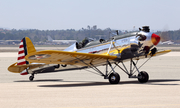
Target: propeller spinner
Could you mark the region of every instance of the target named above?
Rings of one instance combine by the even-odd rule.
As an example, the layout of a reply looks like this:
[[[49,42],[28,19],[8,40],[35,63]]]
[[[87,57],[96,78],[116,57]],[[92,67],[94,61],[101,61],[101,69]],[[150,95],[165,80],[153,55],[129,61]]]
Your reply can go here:
[[[154,45],[157,45],[160,41],[160,36],[157,35],[153,33],[151,37],[151,40]]]

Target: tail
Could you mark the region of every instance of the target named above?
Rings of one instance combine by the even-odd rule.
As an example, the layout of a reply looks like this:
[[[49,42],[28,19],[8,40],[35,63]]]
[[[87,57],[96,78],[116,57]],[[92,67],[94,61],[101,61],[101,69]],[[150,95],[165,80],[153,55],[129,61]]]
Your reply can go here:
[[[35,52],[37,51],[35,50],[34,46],[31,41],[28,37],[24,37],[21,41],[20,46],[19,44],[19,49],[17,61],[17,65],[22,65],[29,64],[29,62],[25,60],[25,56],[28,54]]]
[[[22,67],[19,65],[24,65],[29,64],[29,62],[25,60],[25,56],[28,54],[35,52],[36,52],[36,50],[33,44],[29,38],[28,37],[24,37],[21,41],[20,46],[19,44],[19,49],[17,61],[17,65],[16,63],[11,65],[12,66],[9,66],[8,70],[15,73],[20,73],[22,75],[27,75],[28,73],[28,71],[26,67]]]
[[[52,42],[53,40],[49,35],[48,37],[48,41]]]

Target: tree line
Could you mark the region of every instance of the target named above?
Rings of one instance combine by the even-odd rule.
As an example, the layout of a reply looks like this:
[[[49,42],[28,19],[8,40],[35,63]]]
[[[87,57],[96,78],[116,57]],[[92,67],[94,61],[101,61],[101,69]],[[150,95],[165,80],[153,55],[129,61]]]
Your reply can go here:
[[[155,33],[158,34],[160,37],[161,35],[161,41],[165,41],[172,40],[173,42],[180,43],[180,30],[172,30],[174,31],[170,30],[172,31],[159,31]]]
[[[78,30],[73,29],[61,30],[39,30],[35,29],[21,30],[17,30],[15,29],[9,30],[1,28],[0,29],[0,40],[20,40],[24,37],[28,37],[34,42],[38,42],[40,41],[45,42],[49,39],[46,37],[50,36],[55,40],[77,40],[79,41],[85,38],[85,37],[89,37],[97,39],[102,38],[107,39],[109,35],[109,33],[111,30],[112,29],[108,28],[101,30],[103,29],[97,29],[97,26],[92,26],[94,27],[87,26],[87,28],[83,28]]]
[[[96,25],[92,27],[88,26],[86,27],[88,28],[82,28],[78,30],[73,29],[61,30],[40,30],[36,29],[20,30],[13,29],[9,30],[1,28],[0,29],[0,40],[20,40],[24,37],[28,37],[34,42],[38,42],[40,41],[45,42],[49,39],[46,37],[50,36],[55,40],[75,40],[80,41],[86,37],[89,37],[95,39],[104,38],[102,39],[107,39],[111,36],[112,36],[113,31],[115,34],[115,30],[109,28],[103,29],[98,29]],[[158,31],[155,33],[161,36],[162,41],[172,40],[172,41],[180,43],[180,30],[176,30],[172,31],[163,31],[165,32]],[[123,31],[119,30],[119,34],[123,34],[124,33],[129,31]]]

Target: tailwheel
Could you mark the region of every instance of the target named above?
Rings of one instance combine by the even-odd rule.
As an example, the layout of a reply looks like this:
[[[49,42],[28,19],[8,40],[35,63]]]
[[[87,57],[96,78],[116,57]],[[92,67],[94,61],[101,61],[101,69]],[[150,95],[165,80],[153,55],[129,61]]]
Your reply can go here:
[[[118,73],[114,72],[110,74],[109,77],[109,82],[112,84],[118,84],[120,80],[120,77]]]
[[[35,76],[30,76],[29,79],[31,81],[33,81],[34,77]]]
[[[141,71],[138,75],[138,80],[140,83],[144,83],[148,82],[149,78],[149,76],[147,72],[143,71]]]

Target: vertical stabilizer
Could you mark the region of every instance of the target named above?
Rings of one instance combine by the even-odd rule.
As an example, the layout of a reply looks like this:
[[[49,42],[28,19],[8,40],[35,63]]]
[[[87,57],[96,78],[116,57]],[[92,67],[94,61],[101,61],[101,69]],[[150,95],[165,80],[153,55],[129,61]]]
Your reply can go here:
[[[52,42],[53,40],[49,35],[48,37],[48,41]]]
[[[29,54],[35,52],[36,52],[36,50],[31,40],[27,37],[25,37],[26,43],[27,53]]]
[[[22,39],[20,45],[19,44],[19,49],[17,61],[17,65],[24,65],[29,64],[29,62],[25,60],[25,56],[28,54],[35,52],[36,52],[36,51],[33,44],[32,44],[31,40],[27,37],[26,37]],[[24,70],[19,74],[24,75],[28,74],[28,72],[26,68],[25,70]]]

